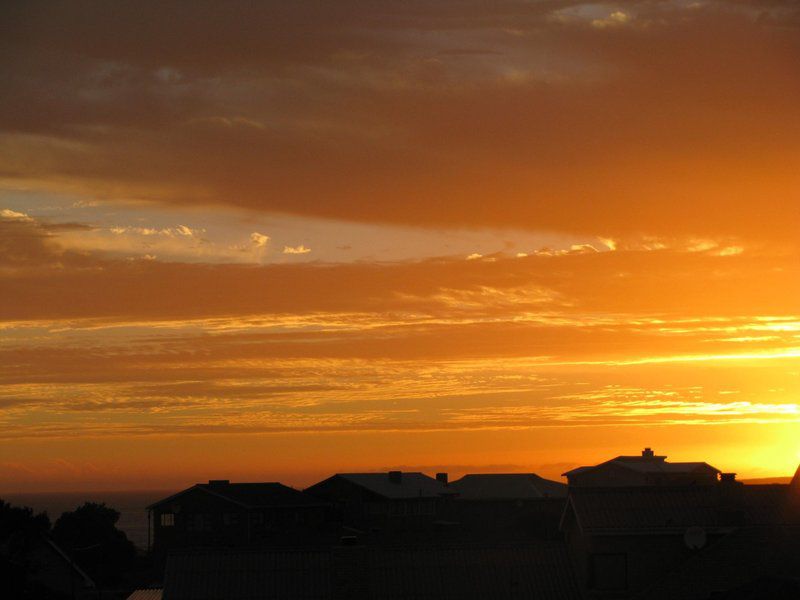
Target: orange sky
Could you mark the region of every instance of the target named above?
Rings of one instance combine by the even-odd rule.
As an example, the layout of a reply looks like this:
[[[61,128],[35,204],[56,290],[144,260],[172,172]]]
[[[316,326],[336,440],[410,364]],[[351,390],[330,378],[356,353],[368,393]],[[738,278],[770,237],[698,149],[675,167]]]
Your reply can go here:
[[[800,79],[800,12],[795,2],[689,1],[597,3],[550,1],[364,3],[357,1],[181,4],[89,1],[69,3],[6,2],[0,15],[0,282],[0,491],[175,487],[211,478],[274,480],[304,486],[334,471],[400,468],[450,472],[526,470],[554,477],[571,467],[651,446],[674,459],[702,460],[748,477],[789,475],[800,461]]]

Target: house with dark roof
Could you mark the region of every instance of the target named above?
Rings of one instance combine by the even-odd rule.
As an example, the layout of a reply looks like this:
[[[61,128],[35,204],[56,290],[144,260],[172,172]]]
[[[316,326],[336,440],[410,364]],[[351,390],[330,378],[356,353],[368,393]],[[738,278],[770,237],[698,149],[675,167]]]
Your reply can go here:
[[[651,448],[645,448],[639,456],[620,456],[594,466],[584,466],[573,469],[563,474],[567,478],[569,487],[588,487],[675,485],[696,485],[713,484],[718,478],[720,471],[704,462],[666,462],[667,456],[656,455]]]
[[[327,521],[329,503],[279,483],[232,483],[227,480],[212,480],[205,484],[198,484],[148,506],[152,535],[152,549],[158,556],[173,548],[207,546],[274,545],[295,544],[313,539]]]
[[[562,483],[545,479],[533,473],[514,473],[494,474],[468,474],[448,485],[456,492],[455,501],[451,503],[450,520],[458,523],[463,532],[463,537],[486,540],[519,540],[535,538],[552,539],[559,538],[559,522],[566,501],[567,486]]]
[[[390,531],[425,528],[444,516],[448,505],[455,493],[447,484],[443,473],[436,479],[419,472],[390,471],[374,473],[339,473],[306,489],[305,493],[334,504],[344,525],[367,531],[371,530]]]
[[[344,546],[321,549],[179,551],[170,554],[165,571],[163,600],[251,600],[255,598],[297,600],[499,600],[526,599],[549,600],[579,600],[580,596],[566,547],[560,541],[518,544],[474,544],[382,547]]]
[[[509,500],[513,501],[552,498],[567,498],[567,486],[562,483],[545,479],[533,473],[509,473],[499,474],[466,474],[460,479],[452,482],[448,485],[458,493],[458,500]]]
[[[770,527],[800,522],[789,502],[789,487],[785,485],[742,485],[730,474],[712,485],[664,485],[621,487],[571,487],[561,526],[575,563],[577,579],[589,598],[633,598],[675,573],[701,550],[714,545],[742,528],[751,527]]]
[[[751,526],[741,528],[716,542],[698,550],[678,568],[641,594],[641,600],[672,600],[676,598],[683,600],[754,600],[767,598],[771,600],[795,600],[800,598],[800,527],[788,525],[775,526]]]

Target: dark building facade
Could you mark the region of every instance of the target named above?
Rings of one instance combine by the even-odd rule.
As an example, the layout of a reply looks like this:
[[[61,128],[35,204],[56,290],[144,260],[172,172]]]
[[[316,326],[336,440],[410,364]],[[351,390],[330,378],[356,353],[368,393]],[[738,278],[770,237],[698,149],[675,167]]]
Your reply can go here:
[[[505,474],[469,474],[449,484],[450,489],[458,493],[451,505],[449,520],[457,523],[465,539],[499,540],[560,539],[559,522],[566,502],[567,486],[562,483],[545,479],[533,473],[509,473]]]
[[[652,589],[673,589],[671,581],[689,565],[697,563],[700,556],[713,557],[721,555],[715,548],[723,548],[739,539],[765,539],[770,536],[741,532],[764,531],[797,525],[799,512],[793,500],[794,493],[789,485],[744,485],[737,481],[734,474],[723,474],[718,481],[688,485],[666,484],[663,479],[651,485],[620,486],[615,472],[610,485],[570,485],[568,499],[561,523],[561,528],[573,559],[578,584],[587,598],[608,599],[647,598]],[[771,554],[766,545],[762,550],[765,557]],[[717,582],[721,590],[729,589]]]
[[[321,533],[329,517],[329,506],[326,502],[279,483],[231,483],[226,480],[213,480],[206,484],[198,484],[149,506],[152,550],[158,555],[175,548],[211,546],[279,545],[314,542]]]

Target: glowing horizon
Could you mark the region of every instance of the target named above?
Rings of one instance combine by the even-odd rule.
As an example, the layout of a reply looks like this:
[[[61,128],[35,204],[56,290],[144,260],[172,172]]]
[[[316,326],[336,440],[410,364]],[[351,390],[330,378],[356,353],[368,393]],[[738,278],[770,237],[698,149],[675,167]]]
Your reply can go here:
[[[555,479],[566,469],[652,448],[674,460],[701,460],[745,478],[791,476],[800,462],[800,141],[799,12],[790,0],[763,7],[733,0],[591,3],[587,2],[411,3],[383,9],[347,0],[324,6],[274,2],[183,10],[160,3],[82,1],[72,5],[0,8],[6,90],[0,105],[0,491],[167,488],[210,479],[277,480],[302,487],[334,471],[405,469],[452,472],[532,471]]]

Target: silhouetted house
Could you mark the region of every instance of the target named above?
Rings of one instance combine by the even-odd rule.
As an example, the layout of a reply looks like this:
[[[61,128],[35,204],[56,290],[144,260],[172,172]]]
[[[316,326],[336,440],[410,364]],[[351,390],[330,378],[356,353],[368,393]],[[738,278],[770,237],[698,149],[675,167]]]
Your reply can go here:
[[[362,546],[274,551],[188,551],[172,553],[168,558],[164,584],[164,600],[249,600],[254,598],[321,600],[504,600],[508,599],[575,600],[580,599],[569,557],[562,542],[541,542],[536,544],[470,545],[424,547],[366,548]]]
[[[566,501],[567,486],[562,483],[545,479],[530,473],[512,473],[508,474],[468,474],[448,486],[458,494],[451,506],[450,520],[457,522],[466,535],[476,539],[498,539],[559,538],[559,522]]]
[[[154,552],[160,553],[173,548],[218,545],[279,544],[296,544],[305,541],[312,541],[327,519],[328,504],[319,499],[279,483],[231,483],[226,480],[213,480],[206,484],[199,484],[152,504],[149,508],[153,536],[152,545]]]
[[[547,498],[567,498],[567,486],[562,483],[545,479],[533,473],[512,473],[510,474],[469,474],[456,481],[451,482],[449,486],[458,493],[458,500],[489,500],[493,501],[506,500],[514,501],[521,500],[535,500]]]
[[[724,476],[723,480],[713,485],[612,487],[606,488],[580,487],[571,489],[561,526],[574,559],[579,583],[590,597],[603,598],[607,597],[628,598],[651,587],[679,568],[702,548],[709,547],[742,527],[767,527],[795,522],[788,505],[788,485],[744,486],[730,476]]]
[[[82,600],[96,599],[99,593],[94,582],[46,533],[36,533],[14,536],[0,542],[0,571],[2,586],[0,597],[15,598],[34,598],[44,600],[67,598]]]
[[[595,466],[582,466],[564,473],[570,487],[586,487],[635,486],[713,484],[717,479],[720,471],[704,462],[692,462],[670,463],[666,461],[667,456],[658,456],[649,448],[645,448],[640,456],[620,456]]]
[[[683,565],[646,591],[641,596],[643,600],[754,600],[758,599],[781,600],[797,600],[800,596],[800,527],[783,525],[768,527],[744,527],[694,553]]]
[[[444,482],[418,472],[391,471],[382,473],[345,473],[337,474],[306,489],[306,493],[335,504],[345,525],[361,528],[402,529],[426,527],[441,517],[445,512],[448,500],[455,494]]]

